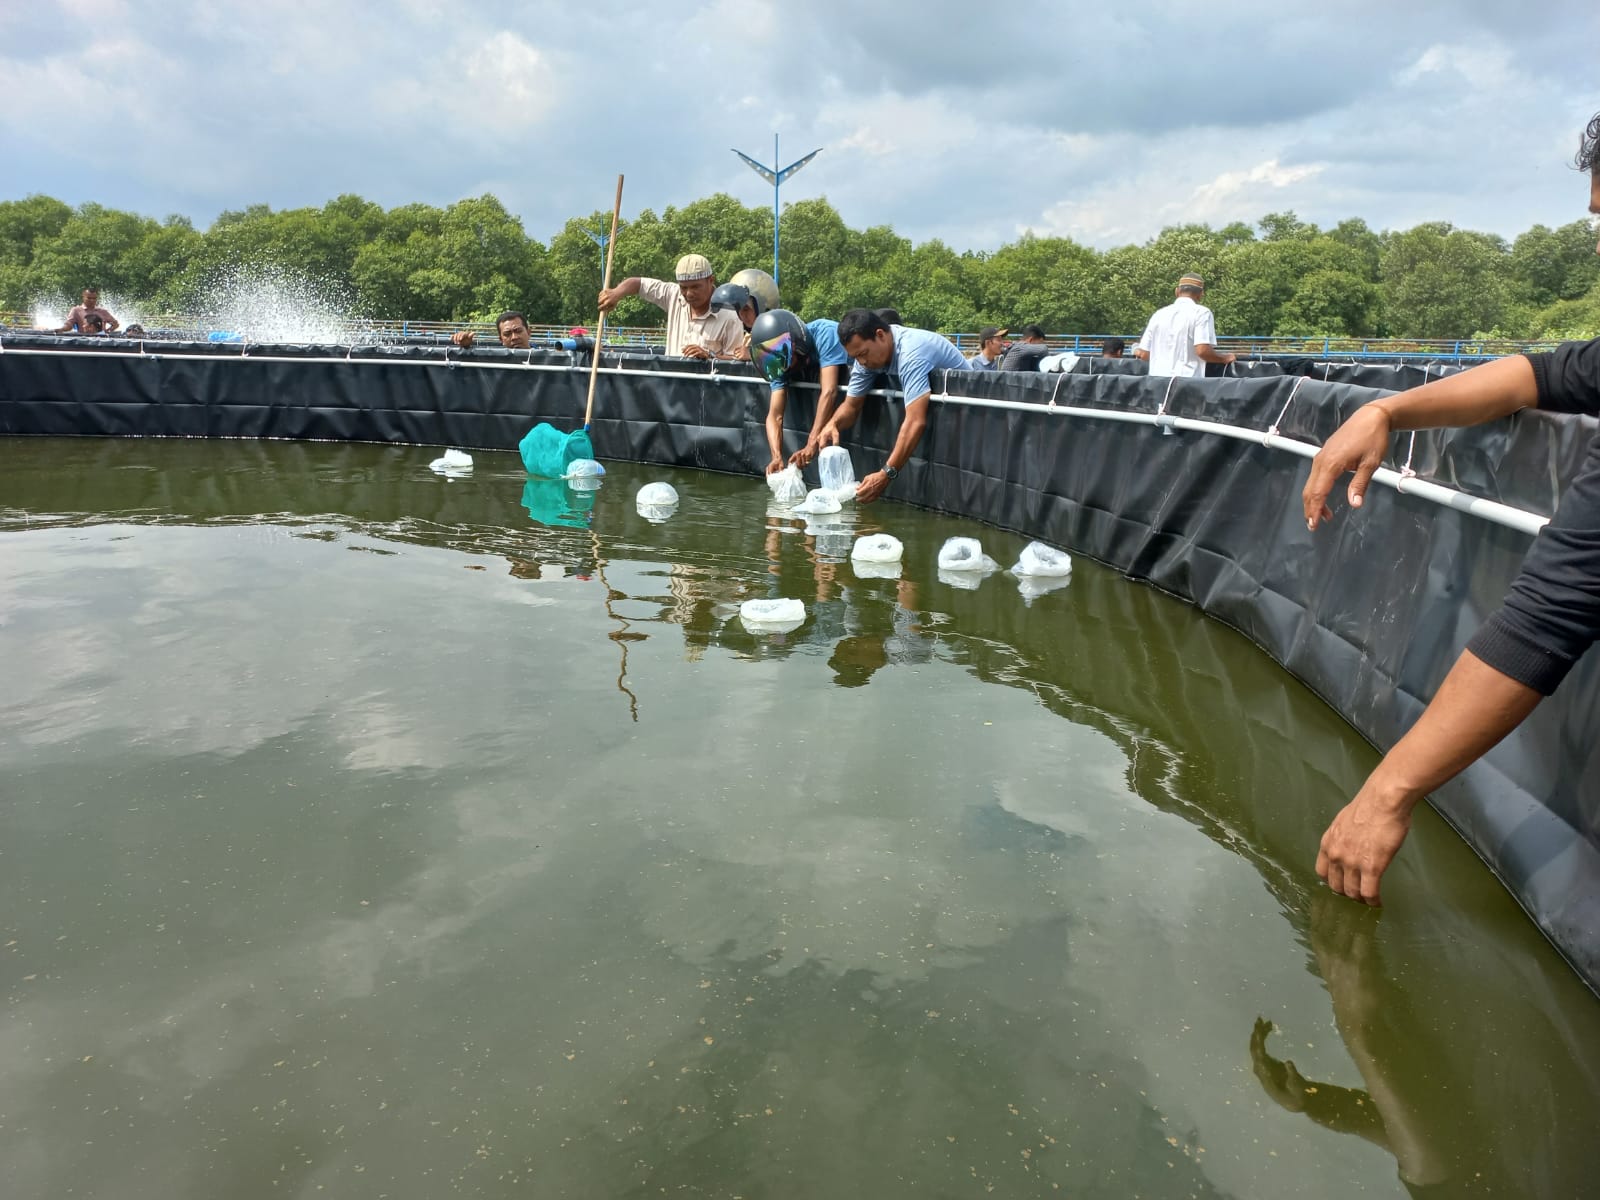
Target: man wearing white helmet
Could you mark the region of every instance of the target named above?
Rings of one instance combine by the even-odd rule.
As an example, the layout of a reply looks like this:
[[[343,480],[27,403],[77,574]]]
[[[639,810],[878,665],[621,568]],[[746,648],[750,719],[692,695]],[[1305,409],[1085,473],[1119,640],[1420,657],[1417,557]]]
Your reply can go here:
[[[600,312],[610,312],[622,298],[636,295],[666,311],[666,351],[668,355],[705,359],[731,359],[737,357],[745,342],[745,329],[737,315],[725,309],[716,309],[710,304],[716,282],[710,263],[703,255],[690,253],[683,256],[677,263],[675,284],[647,277],[629,277],[614,287],[602,290],[599,295]]]

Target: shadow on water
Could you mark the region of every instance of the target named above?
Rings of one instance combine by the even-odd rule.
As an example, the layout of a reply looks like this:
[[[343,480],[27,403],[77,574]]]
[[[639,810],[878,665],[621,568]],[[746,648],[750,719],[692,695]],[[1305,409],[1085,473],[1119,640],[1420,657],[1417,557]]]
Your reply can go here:
[[[109,1145],[76,1183],[128,1156],[152,1183],[246,1195],[331,1182],[358,1157],[370,1184],[417,1196],[465,1183],[485,1194],[639,1195],[698,1189],[740,1194],[1064,1194],[1106,1196],[1425,1194],[1571,1196],[1592,1188],[1600,1158],[1586,1118],[1600,1098],[1600,1010],[1460,841],[1426,813],[1392,877],[1382,918],[1327,896],[1309,871],[1321,827],[1377,759],[1340,719],[1230,629],[1083,561],[1069,587],[1024,605],[1006,574],[970,590],[938,583],[932,555],[945,536],[976,533],[1004,566],[1023,539],[887,504],[814,526],[767,510],[755,481],[616,465],[589,510],[563,495],[529,507],[516,457],[481,455],[471,480],[430,476],[426,452],[350,445],[6,442],[0,452],[0,540],[98,525],[271,528],[309,548],[448,551],[504,580],[508,599],[573,639],[570,664],[507,633],[493,698],[434,697],[431,742],[374,667],[351,685],[364,711],[314,696],[258,730],[235,746],[178,754],[133,742],[110,782],[127,802],[89,823],[45,798],[93,794],[105,776],[86,735],[49,760],[7,768],[7,833],[70,849],[83,892],[53,876],[59,855],[11,864],[12,899],[50,897],[78,946],[51,959],[54,984],[121,1030],[94,1104],[130,1113],[125,1141],[86,1121]],[[80,1077],[39,1063],[38,1035],[12,1029],[8,1044],[32,1046],[0,1095],[24,1129],[84,1102]],[[846,558],[854,535],[884,528],[908,545],[900,578],[861,578]],[[744,598],[803,598],[808,621],[790,635],[746,632],[735,613]],[[664,525],[634,511],[634,490],[669,477],[684,501]],[[36,1157],[47,1137],[12,1135],[17,1179],[64,1181]],[[273,610],[219,578],[216,604],[269,622]],[[532,749],[493,728],[508,710],[539,747],[540,778],[523,788]],[[617,669],[614,705],[583,707],[583,687]],[[177,1060],[206,1111],[160,1085]],[[67,718],[52,709],[14,718],[29,738]],[[231,1140],[219,1168],[170,1147],[216,1145]],[[450,626],[466,652],[494,655],[494,639]],[[665,804],[665,777],[683,770],[691,797]],[[471,601],[441,592],[422,624]],[[673,764],[673,752],[712,759],[698,773]],[[186,928],[182,943],[162,941],[163,914]],[[217,780],[241,788],[240,803],[217,804]],[[817,739],[777,745],[776,727]],[[385,636],[358,627],[351,648]],[[204,983],[211,956],[231,965]]]

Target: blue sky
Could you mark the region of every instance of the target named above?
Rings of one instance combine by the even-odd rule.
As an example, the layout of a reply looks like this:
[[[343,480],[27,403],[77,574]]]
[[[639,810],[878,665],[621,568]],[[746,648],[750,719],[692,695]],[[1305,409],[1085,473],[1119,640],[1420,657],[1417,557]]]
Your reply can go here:
[[[1511,236],[1536,223],[1561,224],[1583,216],[1587,189],[1569,166],[1580,128],[1599,107],[1600,5],[1552,0],[1318,4],[1219,0],[1209,6],[1156,0],[1129,9],[1027,1],[996,10],[950,0],[864,5],[841,0],[485,5],[426,0],[214,3],[69,2],[0,4],[0,200],[41,193],[208,224],[224,208],[316,205],[347,191],[388,206],[494,193],[543,241],[569,217],[609,207],[617,173],[627,174],[624,215],[725,191],[750,204],[770,203],[770,189],[729,151],[736,147],[768,160],[776,131],[786,162],[820,145],[825,151],[785,188],[786,199],[826,196],[853,227],[886,224],[919,241],[938,236],[957,249],[991,249],[1030,229],[1102,247],[1145,240],[1170,223],[1246,221],[1285,208],[1325,225],[1353,215],[1381,230],[1437,219]]]

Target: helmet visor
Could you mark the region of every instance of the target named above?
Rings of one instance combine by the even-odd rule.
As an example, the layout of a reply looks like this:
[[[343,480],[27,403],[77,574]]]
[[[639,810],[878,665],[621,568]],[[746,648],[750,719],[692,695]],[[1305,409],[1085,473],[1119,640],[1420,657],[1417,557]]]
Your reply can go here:
[[[784,382],[793,364],[794,356],[794,339],[792,333],[784,332],[761,343],[752,343],[751,349],[752,359],[767,380],[772,383]]]

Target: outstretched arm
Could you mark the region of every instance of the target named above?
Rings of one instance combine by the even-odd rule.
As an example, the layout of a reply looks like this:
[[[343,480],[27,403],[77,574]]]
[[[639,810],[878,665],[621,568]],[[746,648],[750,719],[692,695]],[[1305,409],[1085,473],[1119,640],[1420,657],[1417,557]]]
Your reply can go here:
[[[1473,425],[1500,418],[1539,402],[1533,366],[1525,356],[1512,356],[1365,405],[1344,422],[1316,456],[1301,500],[1309,529],[1333,517],[1326,500],[1338,478],[1354,471],[1347,495],[1352,507],[1360,507],[1371,479],[1387,451],[1392,432],[1446,426]]]
[[[823,366],[819,373],[820,390],[815,418],[805,445],[790,458],[790,462],[803,467],[809,465],[815,458],[823,444],[822,436],[829,423],[839,396],[841,378],[845,369],[841,366]]]
[[[782,443],[783,419],[786,407],[787,387],[780,387],[771,391],[765,425],[767,439],[771,453],[771,459],[766,469],[766,474],[770,475],[783,468]]]
[[[641,277],[628,277],[615,286],[604,289],[598,295],[598,306],[601,313],[608,313],[624,298],[638,295],[640,290]]]
[[[898,471],[904,468],[922,437],[926,427],[931,393],[926,392],[907,403],[895,444],[887,460],[887,465]],[[867,475],[858,485],[856,497],[858,503],[872,503],[886,491],[890,481],[886,472],[882,470]]]
[[[1387,754],[1351,802],[1334,819],[1321,841],[1315,870],[1334,891],[1372,905],[1380,903],[1380,880],[1409,831],[1412,813],[1418,802],[1487,752],[1534,710],[1542,694],[1498,671],[1469,652],[1464,651],[1415,725]]]

